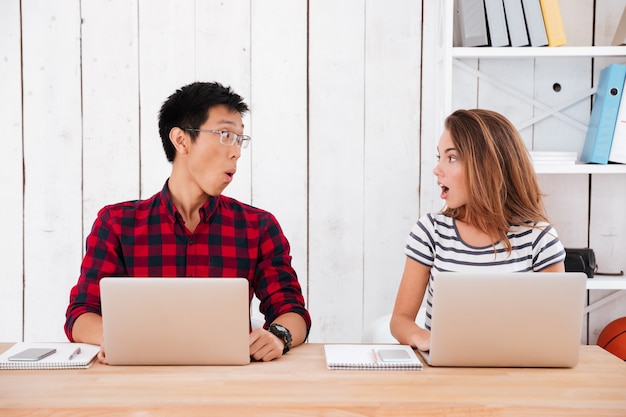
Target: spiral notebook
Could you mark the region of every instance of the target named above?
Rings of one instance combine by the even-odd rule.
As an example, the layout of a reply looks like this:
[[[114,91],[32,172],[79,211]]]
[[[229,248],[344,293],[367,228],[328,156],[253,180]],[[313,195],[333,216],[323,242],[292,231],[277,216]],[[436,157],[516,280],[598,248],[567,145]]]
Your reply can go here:
[[[327,368],[332,370],[343,369],[368,370],[422,370],[422,363],[411,347],[407,345],[385,344],[368,345],[364,344],[326,344],[324,347]]]
[[[100,346],[81,343],[57,342],[48,343],[36,342],[18,342],[0,355],[0,370],[8,370],[77,369],[87,369],[92,365],[100,349]],[[34,361],[21,361],[9,360],[10,357],[31,348],[45,348],[56,349],[55,352],[41,359]]]

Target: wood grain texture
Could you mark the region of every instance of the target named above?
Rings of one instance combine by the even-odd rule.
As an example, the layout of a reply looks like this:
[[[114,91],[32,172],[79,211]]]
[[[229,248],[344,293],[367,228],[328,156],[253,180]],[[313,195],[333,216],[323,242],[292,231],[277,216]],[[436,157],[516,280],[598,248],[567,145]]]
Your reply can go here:
[[[419,214],[419,163],[421,155],[419,132],[419,80],[421,76],[421,6],[419,2],[408,3],[402,0],[396,0],[383,2],[371,0],[366,2],[365,29],[365,134],[363,174],[364,191],[363,198],[363,251],[365,255],[363,262],[363,298],[365,302],[363,308],[364,327],[368,326],[378,318],[391,312],[404,266],[404,248],[408,234]],[[393,62],[402,62],[402,65],[389,65]]]
[[[237,367],[192,367],[158,366],[117,367],[94,364],[91,369],[74,371],[5,371],[6,377],[0,378],[0,415],[23,416],[53,415],[58,416],[143,415],[226,416],[239,415],[266,416],[394,416],[415,415],[438,416],[455,415],[490,416],[624,416],[626,408],[626,363],[596,346],[582,346],[579,365],[574,369],[448,368],[432,368],[427,366],[421,371],[339,371],[326,369],[322,344],[304,344],[277,361]]]
[[[25,181],[24,198],[24,339],[28,341],[62,339],[64,318],[70,288],[77,276],[82,254],[82,141],[80,51],[80,4],[79,0],[65,1],[55,0],[46,2],[28,0],[22,2],[23,106],[23,157]]]
[[[22,112],[20,31],[20,0],[11,0],[4,3],[0,17],[0,89],[0,124],[4,130],[3,150],[0,154],[0,181],[5,204],[0,204],[0,229],[7,238],[0,240],[0,257],[3,267],[3,275],[0,287],[1,300],[0,307],[0,340],[21,340],[23,328],[23,234],[23,190],[24,184],[23,161]]]
[[[339,341],[360,340],[363,324],[363,240],[363,204],[364,186],[363,181],[365,136],[364,127],[365,15],[363,1],[353,0],[342,2],[324,0],[309,3],[309,231],[309,306],[314,313],[310,341],[334,340]]]

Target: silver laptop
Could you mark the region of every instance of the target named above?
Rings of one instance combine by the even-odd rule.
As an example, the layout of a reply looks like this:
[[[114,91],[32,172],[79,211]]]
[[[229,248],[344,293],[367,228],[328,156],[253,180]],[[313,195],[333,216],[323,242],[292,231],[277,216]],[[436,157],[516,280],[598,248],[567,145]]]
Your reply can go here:
[[[249,348],[249,319],[248,280],[241,278],[127,278],[112,277],[101,279],[100,284],[105,354],[107,363],[114,365],[241,365],[250,363]]]
[[[586,275],[582,273],[434,273],[430,350],[421,354],[430,366],[498,367],[573,367],[577,365],[582,333],[582,322],[586,291]]]

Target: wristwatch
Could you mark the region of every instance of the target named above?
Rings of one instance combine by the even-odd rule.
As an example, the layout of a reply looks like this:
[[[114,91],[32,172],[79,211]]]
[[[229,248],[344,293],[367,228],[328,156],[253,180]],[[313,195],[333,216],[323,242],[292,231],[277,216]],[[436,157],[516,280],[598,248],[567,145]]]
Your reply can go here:
[[[275,323],[269,326],[268,331],[276,336],[284,342],[284,348],[282,353],[283,355],[289,351],[292,345],[292,336],[289,330],[285,327],[279,324]]]

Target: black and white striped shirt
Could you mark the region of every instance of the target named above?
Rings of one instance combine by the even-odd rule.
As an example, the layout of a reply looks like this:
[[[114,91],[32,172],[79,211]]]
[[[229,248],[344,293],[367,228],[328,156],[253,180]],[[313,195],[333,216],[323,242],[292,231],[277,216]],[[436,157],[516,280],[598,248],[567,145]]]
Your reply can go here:
[[[439,213],[431,213],[420,218],[410,232],[405,249],[406,256],[437,271],[468,272],[493,271],[493,267],[502,272],[522,272],[539,271],[565,259],[565,251],[555,229],[547,223],[526,224],[512,227],[507,236],[512,246],[512,253],[507,252],[506,246],[501,242],[497,243],[495,254],[493,246],[476,247],[467,244],[460,238],[454,219]],[[430,325],[432,302],[432,285],[433,277],[431,272],[427,289],[426,319],[425,320],[426,328],[430,330]]]

